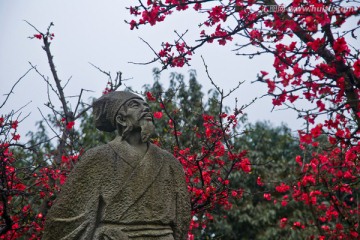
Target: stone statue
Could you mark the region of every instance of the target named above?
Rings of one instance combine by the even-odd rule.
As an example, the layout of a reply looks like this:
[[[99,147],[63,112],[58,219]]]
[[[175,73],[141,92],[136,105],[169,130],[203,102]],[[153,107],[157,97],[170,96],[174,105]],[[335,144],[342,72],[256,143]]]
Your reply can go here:
[[[68,240],[73,239],[90,240],[94,239],[119,240],[186,240],[190,219],[190,202],[182,166],[171,154],[150,143],[149,138],[154,129],[152,114],[150,113],[149,106],[141,97],[129,92],[117,91],[104,95],[94,102],[93,107],[96,127],[100,130],[109,132],[117,130],[119,134],[115,139],[107,144],[86,151],[70,174],[58,197],[49,211],[45,225],[44,240]]]

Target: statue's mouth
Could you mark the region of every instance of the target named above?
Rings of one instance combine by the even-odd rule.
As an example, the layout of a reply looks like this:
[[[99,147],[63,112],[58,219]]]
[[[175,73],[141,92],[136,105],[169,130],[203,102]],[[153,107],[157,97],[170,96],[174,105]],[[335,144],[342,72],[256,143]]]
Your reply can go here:
[[[142,114],[140,119],[144,119],[148,121],[153,121],[153,118],[151,113],[147,112],[148,113],[144,113]]]

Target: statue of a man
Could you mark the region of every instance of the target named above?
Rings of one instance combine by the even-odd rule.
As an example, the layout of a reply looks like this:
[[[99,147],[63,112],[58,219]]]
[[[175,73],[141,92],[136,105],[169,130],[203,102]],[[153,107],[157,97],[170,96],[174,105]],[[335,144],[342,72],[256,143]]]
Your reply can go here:
[[[88,150],[81,158],[69,176],[58,197],[55,201],[47,216],[43,240],[68,240],[72,239],[90,240],[95,239],[118,240],[182,240],[186,239],[190,218],[190,201],[186,186],[184,172],[180,163],[169,153],[150,143],[149,138],[154,129],[153,120],[148,104],[139,96],[129,92],[118,91],[104,95],[94,102],[93,107],[96,127],[100,130],[109,132],[117,130],[119,134],[115,139],[107,144]]]

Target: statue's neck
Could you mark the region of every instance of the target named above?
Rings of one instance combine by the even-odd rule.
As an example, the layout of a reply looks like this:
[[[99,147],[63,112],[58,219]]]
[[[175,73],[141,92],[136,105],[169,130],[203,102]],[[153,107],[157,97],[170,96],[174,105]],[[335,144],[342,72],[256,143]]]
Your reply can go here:
[[[147,151],[148,147],[148,143],[146,142],[142,142],[141,136],[141,132],[139,131],[134,131],[129,134],[129,136],[124,140],[131,146],[142,155],[146,155],[145,154]]]

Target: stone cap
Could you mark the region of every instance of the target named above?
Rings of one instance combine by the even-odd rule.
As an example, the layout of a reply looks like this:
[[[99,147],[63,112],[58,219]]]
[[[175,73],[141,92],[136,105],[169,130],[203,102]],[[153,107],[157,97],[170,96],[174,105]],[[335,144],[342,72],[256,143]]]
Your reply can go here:
[[[116,91],[105,94],[98,99],[94,101],[92,106],[93,108],[93,112],[95,123],[96,128],[102,131],[111,132],[116,130],[116,124],[115,119],[118,112],[123,105],[128,101],[132,99],[139,99],[144,100],[143,98],[131,92],[123,91]]]

